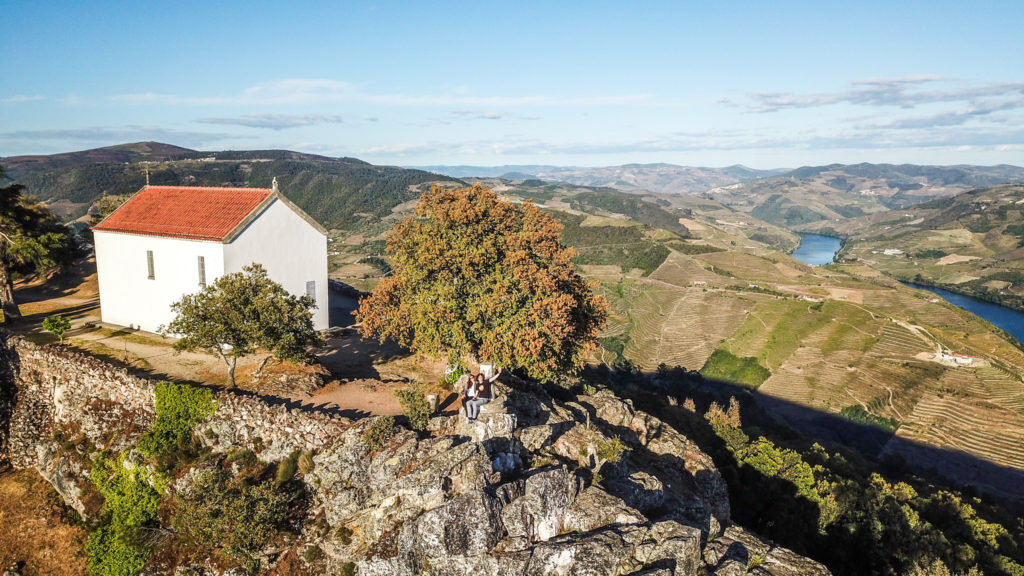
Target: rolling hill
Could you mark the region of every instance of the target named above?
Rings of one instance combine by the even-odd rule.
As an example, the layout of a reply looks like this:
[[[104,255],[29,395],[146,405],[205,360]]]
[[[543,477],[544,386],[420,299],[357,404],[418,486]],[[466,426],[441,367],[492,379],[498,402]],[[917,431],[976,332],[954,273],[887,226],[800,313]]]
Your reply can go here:
[[[330,229],[351,229],[368,220],[376,221],[387,216],[395,205],[415,199],[433,182],[459,184],[458,180],[422,171],[375,165],[351,158],[332,158],[282,150],[201,152],[153,142],[144,142],[50,156],[20,156],[0,159],[8,178],[24,185],[29,193],[48,203],[68,220],[84,215],[92,204],[105,194],[134,194],[144,183],[146,169],[153,185],[269,186],[272,178],[277,177],[281,188],[288,197]]]
[[[833,230],[848,239],[840,255],[846,261],[863,263],[903,280],[932,285],[994,302],[1024,311],[1024,185],[1006,185],[979,189],[897,211],[851,220],[836,226]]]
[[[735,209],[746,212],[777,225],[800,231],[826,230],[836,222],[891,210],[895,210],[941,198],[947,198],[977,187],[1024,181],[1024,168],[1003,165],[990,167],[972,166],[929,166],[874,164],[858,164],[800,168],[777,177],[759,179],[705,190],[703,194]]]
[[[651,164],[633,164],[605,167],[563,167],[543,165],[512,165],[492,167],[482,166],[424,166],[418,168],[455,177],[499,178],[514,180],[534,178],[582,186],[607,187],[636,192],[645,191],[663,194],[689,194],[704,191],[713,187],[778,175],[786,170],[757,170],[738,165],[722,168],[692,167],[661,163]]]

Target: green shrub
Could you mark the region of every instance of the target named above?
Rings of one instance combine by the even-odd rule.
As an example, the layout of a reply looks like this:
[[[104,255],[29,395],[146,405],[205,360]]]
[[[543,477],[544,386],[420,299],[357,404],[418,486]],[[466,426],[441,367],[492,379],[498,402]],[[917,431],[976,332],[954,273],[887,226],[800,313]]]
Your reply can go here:
[[[312,563],[317,561],[323,558],[324,554],[323,550],[319,546],[314,544],[306,547],[303,552],[303,558],[306,563]]]
[[[369,448],[371,452],[382,450],[389,442],[394,433],[394,418],[390,416],[380,416],[364,429],[362,434],[362,438]]]
[[[617,335],[599,338],[598,340],[601,346],[607,350],[616,354],[622,356],[630,338],[627,333]]]
[[[160,467],[166,469],[183,454],[190,455],[193,427],[211,416],[217,408],[211,391],[187,385],[168,382],[159,382],[155,388],[155,397],[156,420],[151,430],[142,436],[138,442],[138,449],[143,455],[156,461]]]
[[[463,375],[469,372],[463,365],[457,365],[454,370],[440,380],[440,384],[446,388],[452,387],[462,375]]]
[[[117,534],[117,530],[111,524],[103,524],[90,532],[88,541],[86,545],[86,554],[90,576],[133,576],[140,573],[150,554],[150,549],[133,545]]]
[[[342,544],[346,546],[350,545],[352,542],[353,531],[348,527],[343,525],[338,528],[336,532],[336,536],[338,540]]]
[[[339,571],[339,576],[356,576],[357,572],[357,567],[354,562],[349,561],[342,565]]]
[[[171,523],[176,532],[194,544],[210,548],[223,547],[240,560],[250,560],[275,536],[287,527],[287,518],[292,503],[298,495],[270,482],[250,483],[243,478],[234,478],[226,471],[219,469],[208,469],[197,474],[190,490],[175,494],[175,511]]]
[[[700,370],[701,375],[706,378],[720,380],[755,388],[761,385],[772,374],[768,369],[760,365],[756,358],[750,357],[737,357],[727,350],[721,348],[714,351]]]
[[[869,425],[895,432],[899,428],[900,424],[898,420],[878,416],[867,411],[859,404],[845,407],[840,411],[840,415],[847,419],[852,421]]]
[[[394,392],[412,429],[418,431],[422,431],[426,429],[430,415],[430,408],[422,389],[418,383],[405,388],[396,390]]]
[[[91,576],[132,576],[140,572],[151,552],[151,546],[145,537],[145,530],[157,525],[157,509],[160,498],[159,492],[150,484],[148,476],[140,467],[125,467],[123,457],[114,459],[102,453],[93,463],[89,476],[105,500],[98,525],[90,532],[86,553]]]
[[[600,441],[597,445],[596,450],[596,457],[601,461],[614,463],[619,462],[626,449],[626,447],[617,436],[612,438]]]
[[[58,337],[61,343],[62,343],[65,332],[70,328],[70,321],[61,315],[56,315],[45,318],[42,323],[42,328]]]
[[[313,461],[311,452],[302,452],[298,458],[297,462],[299,471],[304,475],[310,474],[314,469],[315,465]]]
[[[297,462],[300,455],[300,451],[294,451],[286,458],[280,461],[277,466],[277,470],[275,479],[275,483],[279,486],[291,481],[295,476],[297,469]]]

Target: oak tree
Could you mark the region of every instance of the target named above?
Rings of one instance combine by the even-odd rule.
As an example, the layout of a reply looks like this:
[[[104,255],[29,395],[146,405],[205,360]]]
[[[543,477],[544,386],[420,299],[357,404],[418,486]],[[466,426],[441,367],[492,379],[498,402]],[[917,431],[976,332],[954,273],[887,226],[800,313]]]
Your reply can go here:
[[[493,191],[479,186],[448,191],[437,187],[422,196],[416,211],[388,233],[387,250],[393,273],[381,281],[371,295],[362,300],[357,314],[363,335],[392,339],[416,352],[445,357],[454,365],[468,355],[525,371],[531,377],[544,380],[578,369],[588,352],[596,346],[596,335],[605,322],[608,304],[603,297],[596,295],[571,264],[574,253],[560,242],[561,224],[530,202],[518,204],[500,200]]]
[[[238,358],[253,353],[258,348],[270,349],[278,358],[296,360],[304,359],[307,346],[318,344],[321,340],[313,325],[311,309],[316,307],[314,300],[307,296],[297,297],[289,293],[279,284],[270,279],[262,266],[255,263],[243,268],[242,272],[225,274],[199,292],[186,295],[170,306],[176,317],[160,332],[181,338],[173,345],[176,351],[205,350],[220,356],[227,366],[230,386],[236,386],[234,372]]]
[[[5,320],[20,318],[20,313],[14,299],[13,286],[14,274],[40,273],[69,265],[79,254],[79,247],[72,232],[62,224],[49,208],[32,197],[23,194],[24,187],[16,182],[0,187],[0,305]],[[3,180],[3,171],[0,167],[0,180]]]

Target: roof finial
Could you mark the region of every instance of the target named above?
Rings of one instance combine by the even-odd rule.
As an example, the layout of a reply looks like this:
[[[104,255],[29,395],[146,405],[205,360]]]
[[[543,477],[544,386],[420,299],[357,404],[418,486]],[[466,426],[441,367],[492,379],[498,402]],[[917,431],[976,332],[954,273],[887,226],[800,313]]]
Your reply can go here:
[[[278,192],[278,184],[276,176],[272,178],[272,184],[271,188],[274,193]]]
[[[147,189],[150,185],[149,172],[148,165],[144,165],[145,181],[145,186]]]

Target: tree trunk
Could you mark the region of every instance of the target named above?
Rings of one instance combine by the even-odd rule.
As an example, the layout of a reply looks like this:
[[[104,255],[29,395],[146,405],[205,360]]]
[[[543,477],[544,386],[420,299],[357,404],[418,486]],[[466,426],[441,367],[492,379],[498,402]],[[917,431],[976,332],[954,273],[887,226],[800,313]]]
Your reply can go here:
[[[224,348],[218,347],[217,351],[228,368],[229,386],[232,389],[236,388],[236,384],[234,374],[237,358],[233,356],[229,360],[228,356],[224,354],[223,349]]]
[[[0,259],[0,305],[2,308],[5,322],[20,319],[21,315],[19,310],[14,300],[13,285],[6,264]]]

